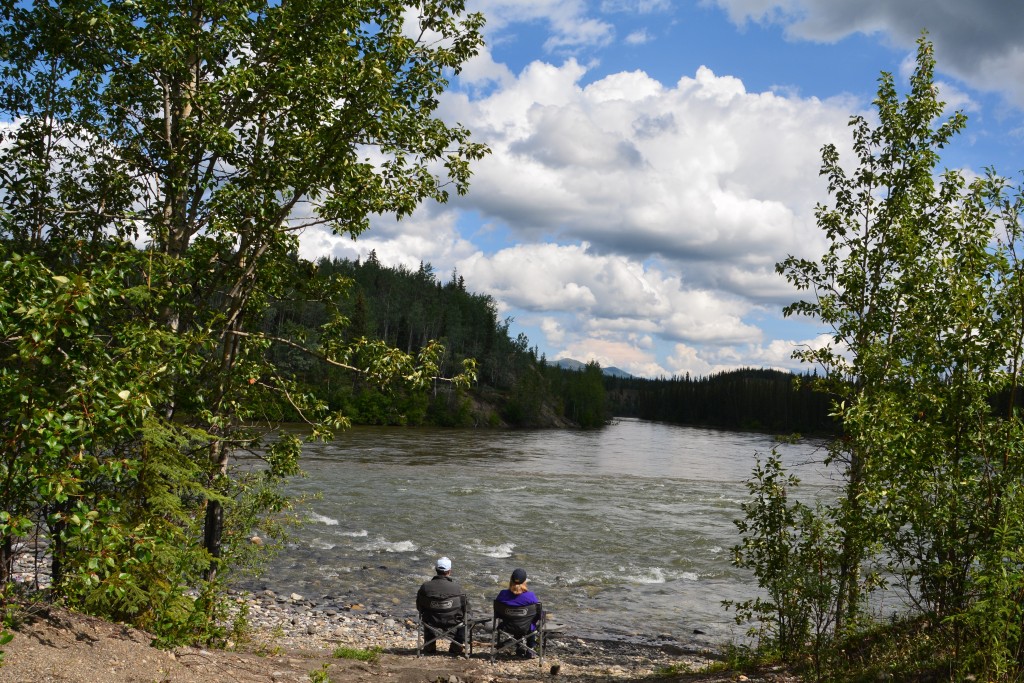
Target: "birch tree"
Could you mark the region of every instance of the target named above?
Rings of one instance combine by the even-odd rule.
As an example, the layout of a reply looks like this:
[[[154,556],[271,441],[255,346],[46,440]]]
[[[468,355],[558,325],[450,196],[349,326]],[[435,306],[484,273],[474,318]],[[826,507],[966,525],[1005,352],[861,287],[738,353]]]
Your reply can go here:
[[[197,427],[206,453],[204,546],[212,559],[207,576],[214,577],[222,551],[225,504],[230,503],[229,463],[234,449],[254,446],[255,432],[242,428],[260,419],[262,399],[270,394],[291,402],[314,426],[314,436],[345,423],[299,393],[268,362],[267,348],[276,343],[294,344],[322,360],[379,381],[426,382],[437,370],[438,347],[431,343],[412,355],[343,336],[346,320],[335,315],[315,340],[273,340],[254,331],[266,304],[312,266],[296,256],[301,232],[321,225],[356,238],[375,214],[406,216],[425,200],[440,201],[468,189],[471,162],[487,152],[462,125],[443,122],[435,113],[448,80],[480,48],[482,16],[465,13],[461,0],[393,1],[57,0],[0,4],[0,114],[6,121],[0,153],[0,234],[9,255],[32,254],[57,278],[88,271],[108,253],[133,245],[145,256],[119,281],[126,287],[145,286],[160,306],[145,323],[176,338],[170,390],[133,385],[133,391],[147,392],[162,424]],[[299,443],[286,437],[266,452],[273,473],[294,473]],[[12,307],[10,344],[18,337],[17,302]]]

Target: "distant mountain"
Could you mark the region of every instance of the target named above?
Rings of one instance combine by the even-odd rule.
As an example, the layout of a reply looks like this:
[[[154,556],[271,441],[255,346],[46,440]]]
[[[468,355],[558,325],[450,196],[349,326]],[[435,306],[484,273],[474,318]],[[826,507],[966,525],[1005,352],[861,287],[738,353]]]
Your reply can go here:
[[[586,364],[582,362],[573,359],[563,358],[551,362],[552,365],[565,369],[574,370],[578,371],[583,369]]]
[[[606,368],[602,368],[604,375],[623,378],[631,378],[634,376],[632,374],[625,371],[614,366],[611,366]]]
[[[555,366],[570,370],[579,371],[586,367],[587,364],[574,359],[564,358],[553,361],[551,364]],[[630,378],[631,374],[616,367],[610,366],[602,369],[603,374],[607,376]]]

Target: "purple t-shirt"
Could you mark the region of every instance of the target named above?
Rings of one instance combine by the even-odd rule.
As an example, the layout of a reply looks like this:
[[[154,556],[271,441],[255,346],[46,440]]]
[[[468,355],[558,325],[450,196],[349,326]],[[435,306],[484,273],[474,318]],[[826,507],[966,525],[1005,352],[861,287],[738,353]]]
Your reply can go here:
[[[529,590],[519,595],[515,595],[509,589],[502,589],[497,596],[496,600],[510,606],[526,606],[538,603],[540,601],[535,594]]]
[[[517,596],[508,589],[502,589],[496,597],[497,601],[509,606],[514,607],[526,606],[538,603],[540,599],[531,591],[527,591]],[[530,626],[530,631],[536,630],[536,625],[531,623]]]

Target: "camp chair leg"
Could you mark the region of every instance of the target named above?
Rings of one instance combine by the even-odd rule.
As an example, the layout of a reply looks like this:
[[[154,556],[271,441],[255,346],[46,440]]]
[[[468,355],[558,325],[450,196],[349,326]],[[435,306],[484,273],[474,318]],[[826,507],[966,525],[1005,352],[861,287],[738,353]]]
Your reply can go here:
[[[449,641],[449,652],[454,646],[460,649],[459,656],[468,659],[472,653],[472,638],[471,627],[465,622],[447,628],[434,626],[421,621],[417,626],[417,656],[421,657],[427,647],[434,645],[432,652],[437,652],[437,642],[444,640]],[[463,633],[463,642],[459,640],[457,634],[461,628]],[[429,637],[425,632],[429,632]]]
[[[523,650],[538,659],[538,664],[543,667],[544,649],[544,631],[540,629],[529,634],[518,637],[503,631],[499,628],[492,628],[491,664],[496,661],[497,654],[514,646],[517,652]],[[532,648],[528,643],[532,636],[536,640]]]

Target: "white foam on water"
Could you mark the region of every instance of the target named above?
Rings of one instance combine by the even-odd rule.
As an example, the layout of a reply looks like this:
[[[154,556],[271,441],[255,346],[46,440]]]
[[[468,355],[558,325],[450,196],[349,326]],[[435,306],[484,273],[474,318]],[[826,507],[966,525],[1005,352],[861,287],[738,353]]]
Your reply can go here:
[[[307,517],[310,521],[323,524],[329,526],[335,526],[339,524],[338,520],[314,512],[310,512]]]
[[[556,585],[567,586],[581,586],[610,587],[623,584],[642,585],[651,585],[664,584],[680,578],[694,581],[698,580],[698,574],[691,572],[680,572],[668,570],[658,567],[639,568],[634,566],[628,566],[619,565],[615,571],[582,572],[578,570],[556,576],[555,581]]]
[[[391,553],[414,552],[420,548],[411,540],[395,541],[389,541],[379,536],[378,538],[369,543],[357,546],[357,550]]]
[[[738,499],[727,495],[723,493],[718,495],[714,500],[726,502],[732,504],[739,506],[748,501],[745,499]]]
[[[342,532],[339,534],[342,536],[357,538],[363,538],[368,536],[368,531],[364,529],[363,530]]]
[[[484,545],[478,540],[474,540],[473,544],[464,547],[473,552],[478,553],[484,556],[499,559],[511,558],[515,543],[509,542],[503,543],[496,546],[488,546]]]
[[[577,573],[578,574],[560,574],[556,576],[554,581],[555,585],[564,586],[575,586],[581,584],[585,584],[589,582],[587,577]]]
[[[618,566],[616,570],[591,572],[577,570],[557,575],[554,581],[555,585],[566,586],[595,587],[606,588],[628,584],[641,585],[666,583],[665,571],[657,567],[645,569],[640,569],[633,567]]]
[[[647,569],[632,573],[632,583],[647,584],[661,584],[666,582],[664,571],[658,567],[649,568]]]
[[[334,548],[336,544],[325,540],[320,538],[315,538],[310,540],[309,545],[314,548],[321,550],[330,550]]]
[[[526,490],[528,487],[525,485],[519,485],[521,486],[504,487],[492,488],[491,491],[493,493],[504,493],[520,491]]]

